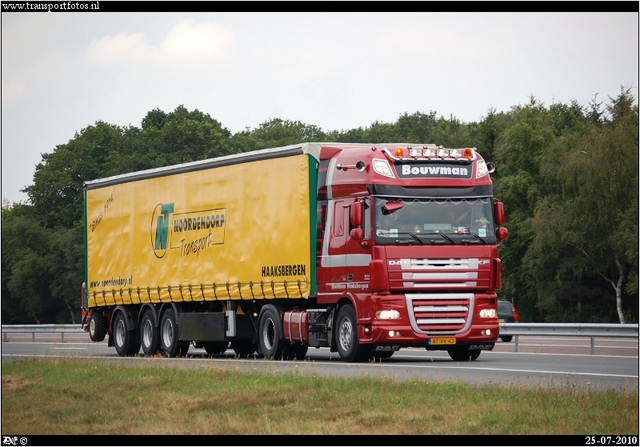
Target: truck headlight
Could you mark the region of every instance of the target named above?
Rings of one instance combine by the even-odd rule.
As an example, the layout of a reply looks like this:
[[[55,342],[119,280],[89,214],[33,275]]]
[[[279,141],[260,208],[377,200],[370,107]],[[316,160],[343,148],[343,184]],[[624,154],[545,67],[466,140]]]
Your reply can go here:
[[[479,314],[481,318],[495,318],[497,315],[497,313],[495,309],[482,309]]]
[[[400,317],[400,313],[396,310],[380,310],[375,312],[375,317],[378,319],[399,319]]]

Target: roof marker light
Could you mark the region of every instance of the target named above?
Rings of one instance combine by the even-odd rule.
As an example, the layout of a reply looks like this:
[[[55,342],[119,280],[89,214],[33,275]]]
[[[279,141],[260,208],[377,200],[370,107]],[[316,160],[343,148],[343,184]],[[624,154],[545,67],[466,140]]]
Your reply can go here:
[[[425,148],[423,152],[425,157],[435,157],[436,155],[436,149],[432,148]]]
[[[464,150],[463,157],[465,158],[469,158],[469,159],[473,158],[473,149],[471,148],[465,148]]]

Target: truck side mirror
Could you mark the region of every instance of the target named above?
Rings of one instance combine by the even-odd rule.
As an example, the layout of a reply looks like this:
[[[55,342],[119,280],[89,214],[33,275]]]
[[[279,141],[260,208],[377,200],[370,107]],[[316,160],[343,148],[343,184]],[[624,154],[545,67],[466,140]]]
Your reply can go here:
[[[357,227],[361,226],[363,222],[363,210],[361,201],[357,201],[352,203],[350,207],[350,221],[352,226]]]
[[[494,203],[494,219],[495,223],[499,226],[504,224],[505,223],[505,219],[504,206],[502,202],[498,201]]]
[[[507,229],[507,228],[500,226],[496,231],[496,236],[498,240],[502,241],[508,238],[509,233]]]
[[[350,233],[350,237],[355,240],[360,241],[364,240],[364,232],[362,228],[360,227],[356,227],[358,228],[353,228]]]

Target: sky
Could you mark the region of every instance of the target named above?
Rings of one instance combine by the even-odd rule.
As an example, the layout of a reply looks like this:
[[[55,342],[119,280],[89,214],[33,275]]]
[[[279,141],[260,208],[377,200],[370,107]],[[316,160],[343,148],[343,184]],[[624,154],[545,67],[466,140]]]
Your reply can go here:
[[[595,99],[606,102],[627,88],[638,98],[638,13],[588,12],[491,12],[312,12],[197,12],[2,13],[2,199],[27,202],[27,195],[19,191],[32,184],[34,172],[44,153],[50,153],[98,120],[121,126],[139,126],[149,110],[174,111],[179,105],[206,113],[233,133],[257,127],[275,118],[317,126],[325,131],[364,128],[376,122],[394,123],[403,113],[431,113],[469,123],[482,120],[490,110],[509,111],[515,106],[528,104],[532,96],[545,105],[575,101],[585,106]]]

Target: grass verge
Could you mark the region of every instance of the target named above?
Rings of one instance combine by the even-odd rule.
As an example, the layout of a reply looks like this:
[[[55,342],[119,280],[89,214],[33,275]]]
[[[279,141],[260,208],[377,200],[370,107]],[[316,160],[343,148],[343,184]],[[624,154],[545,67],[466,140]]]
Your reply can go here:
[[[440,383],[364,378],[339,379],[292,373],[270,374],[228,372],[213,368],[192,370],[158,367],[126,367],[75,359],[43,360],[34,359],[2,365],[2,432],[30,435],[117,434],[208,434],[285,435],[332,434],[336,435],[379,434],[437,434],[498,435],[521,434],[638,434],[638,395],[634,392],[528,389],[493,385],[480,387],[450,382]]]

